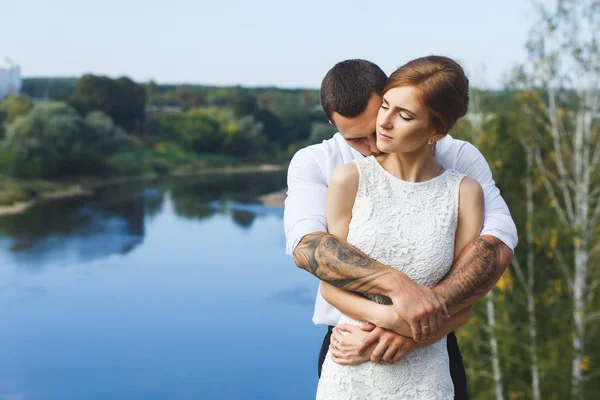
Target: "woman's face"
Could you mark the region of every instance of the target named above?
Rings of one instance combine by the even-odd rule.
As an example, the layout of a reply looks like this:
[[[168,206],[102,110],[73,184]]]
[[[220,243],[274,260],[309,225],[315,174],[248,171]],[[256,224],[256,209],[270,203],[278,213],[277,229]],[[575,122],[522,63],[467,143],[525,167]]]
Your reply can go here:
[[[383,97],[383,103],[379,111],[377,119],[377,146],[383,153],[406,153],[413,152],[427,148],[429,139],[433,136],[438,141],[442,136],[436,132],[427,109],[416,100],[416,89],[412,86],[405,86],[390,89]]]

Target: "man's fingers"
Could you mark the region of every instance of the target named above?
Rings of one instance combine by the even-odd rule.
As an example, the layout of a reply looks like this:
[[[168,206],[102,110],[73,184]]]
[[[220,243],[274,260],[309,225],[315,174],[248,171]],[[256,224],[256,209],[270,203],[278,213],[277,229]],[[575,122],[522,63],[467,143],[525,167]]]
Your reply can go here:
[[[413,338],[416,342],[420,342],[421,340],[421,329],[420,322],[418,321],[411,321],[410,323],[411,331],[412,329]]]
[[[443,314],[439,313],[437,316],[436,322],[437,324],[438,330],[441,329],[444,323],[445,319],[444,320]]]
[[[437,331],[437,315],[441,314],[439,312],[435,312],[437,313],[431,315],[428,320],[429,329],[428,333],[428,337],[424,340],[429,340]]]
[[[430,323],[428,318],[426,318],[421,320],[419,324],[420,326],[420,331],[421,333],[419,341],[422,342],[427,341],[429,336],[430,330]]]
[[[438,319],[441,314],[441,310],[440,312],[436,313],[430,318],[430,322],[431,330],[430,332],[432,336],[436,333],[439,329]]]
[[[447,319],[451,317],[450,316],[445,299],[440,295],[436,293],[437,296],[440,303],[442,307],[443,314],[443,318]]]

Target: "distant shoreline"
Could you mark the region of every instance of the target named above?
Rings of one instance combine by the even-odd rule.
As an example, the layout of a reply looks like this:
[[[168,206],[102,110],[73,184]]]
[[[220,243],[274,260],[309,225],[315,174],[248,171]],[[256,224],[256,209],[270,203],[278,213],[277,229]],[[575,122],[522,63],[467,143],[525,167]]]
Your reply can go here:
[[[284,207],[284,203],[287,196],[287,188],[276,192],[271,193],[261,196],[258,198],[265,207],[274,208],[280,208]]]
[[[214,167],[204,168],[194,172],[158,174],[152,174],[124,177],[116,177],[107,179],[97,178],[84,178],[80,182],[59,184],[60,188],[56,190],[42,193],[33,198],[4,205],[0,205],[0,217],[10,215],[19,214],[42,202],[54,200],[93,195],[97,189],[117,184],[148,180],[153,180],[165,177],[175,177],[215,175],[277,172],[287,170],[287,164],[263,164],[254,166],[226,167]],[[277,207],[284,202],[275,196],[267,198],[265,205],[272,207]],[[276,193],[266,196],[278,195]]]

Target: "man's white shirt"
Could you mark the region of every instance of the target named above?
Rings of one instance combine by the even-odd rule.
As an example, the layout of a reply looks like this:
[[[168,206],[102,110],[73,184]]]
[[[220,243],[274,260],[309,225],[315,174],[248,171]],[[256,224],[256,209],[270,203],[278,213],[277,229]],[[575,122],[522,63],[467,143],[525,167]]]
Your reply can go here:
[[[290,162],[287,181],[288,189],[285,203],[284,224],[286,239],[286,253],[292,257],[295,248],[305,235],[315,232],[327,232],[326,213],[326,194],[331,174],[336,167],[364,157],[348,145],[340,133],[336,133],[332,138],[321,143],[307,147],[298,151]],[[485,210],[484,223],[481,235],[495,236],[513,250],[517,244],[517,231],[507,206],[493,180],[489,165],[478,149],[468,142],[458,140],[448,135],[436,143],[436,160],[443,168],[456,170],[478,181],[483,189],[485,200]],[[341,315],[339,311],[324,300],[318,290],[313,317],[313,322],[317,325],[336,325]]]

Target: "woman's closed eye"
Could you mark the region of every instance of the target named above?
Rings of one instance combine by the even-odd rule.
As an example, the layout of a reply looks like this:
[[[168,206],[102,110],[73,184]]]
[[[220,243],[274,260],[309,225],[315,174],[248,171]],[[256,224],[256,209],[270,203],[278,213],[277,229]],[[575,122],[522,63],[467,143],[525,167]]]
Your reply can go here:
[[[415,118],[413,118],[407,114],[402,111],[401,110],[398,114],[403,120],[408,121],[410,121]],[[381,107],[382,109],[387,110],[390,108],[385,104],[382,104]]]
[[[398,114],[403,120],[408,121],[412,121],[410,120],[414,119],[406,114],[403,114],[403,112],[399,112]]]

